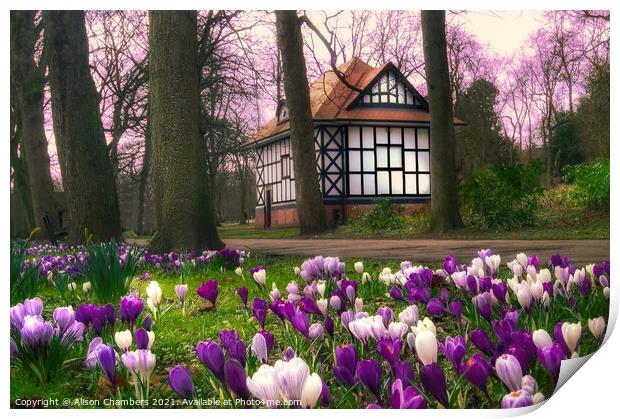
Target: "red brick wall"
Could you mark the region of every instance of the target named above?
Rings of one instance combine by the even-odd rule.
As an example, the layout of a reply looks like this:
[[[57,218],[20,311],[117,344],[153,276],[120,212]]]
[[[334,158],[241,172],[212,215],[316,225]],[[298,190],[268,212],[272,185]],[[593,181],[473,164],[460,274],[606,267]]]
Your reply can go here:
[[[298,215],[296,207],[283,208],[273,207],[271,215],[272,222],[270,226],[275,227],[293,226],[298,225]],[[344,209],[345,221],[349,221],[359,213],[372,210],[375,204],[345,204]],[[405,214],[408,214],[430,210],[430,202],[426,203],[417,203],[401,204]],[[343,205],[337,204],[325,204],[326,217],[329,224],[334,223],[334,209],[340,210],[342,218]],[[256,207],[256,228],[264,228],[265,217],[264,216],[264,208]]]

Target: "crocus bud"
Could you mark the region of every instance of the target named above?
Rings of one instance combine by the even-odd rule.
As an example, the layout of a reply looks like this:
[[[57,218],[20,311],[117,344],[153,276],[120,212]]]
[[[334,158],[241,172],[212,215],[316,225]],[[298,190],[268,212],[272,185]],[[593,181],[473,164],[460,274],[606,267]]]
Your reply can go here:
[[[534,331],[532,335],[532,339],[536,347],[540,349],[540,348],[544,348],[552,345],[553,343],[552,339],[548,332],[547,331],[543,329],[539,329],[539,330]]]
[[[260,332],[254,335],[252,342],[251,350],[258,360],[263,364],[267,363],[268,359],[268,354],[266,340],[264,336]]]
[[[259,285],[264,286],[266,281],[266,273],[265,269],[259,269],[259,270],[253,273],[253,278]]]
[[[355,312],[361,312],[363,308],[363,302],[362,298],[357,297],[355,300],[354,306]]]
[[[328,302],[326,299],[322,298],[316,301],[316,304],[319,309],[323,315],[324,316],[327,314]]]
[[[355,263],[354,266],[355,271],[360,275],[362,275],[364,271],[364,266],[362,262],[360,261],[359,261]]]
[[[74,282],[72,282],[68,284],[68,288],[70,292],[75,292],[75,291],[77,287],[76,283]]]
[[[522,379],[522,383],[521,387],[522,389],[527,391],[532,395],[536,394],[538,391],[538,385],[534,377],[530,375],[525,375]]]
[[[186,284],[179,284],[175,286],[175,293],[182,305],[184,303],[188,290],[188,285]]]
[[[241,267],[237,267],[235,270],[235,274],[240,277],[244,276],[243,275],[243,271]]]
[[[91,282],[89,281],[82,283],[82,289],[84,294],[88,294],[90,292],[91,286]]]
[[[391,339],[395,341],[395,340],[400,339],[401,341],[403,337],[407,331],[408,327],[407,324],[400,322],[391,322],[388,327],[388,331]]]
[[[593,336],[597,339],[601,339],[600,338],[603,334],[605,330],[606,325],[604,317],[601,316],[593,319],[589,319],[588,322],[588,327]]]
[[[581,332],[582,332],[580,323],[572,323],[566,322],[562,324],[562,335],[567,346],[571,353],[575,352],[579,341],[581,337]]]
[[[329,303],[333,310],[334,309],[336,311],[340,311],[342,306],[342,301],[340,297],[336,295],[334,295],[330,297]]]
[[[293,268],[295,276],[299,276],[301,271],[299,267],[295,267]]]
[[[326,285],[325,281],[319,281],[316,286],[317,290],[317,291],[321,297],[322,298],[323,298],[325,293]]]
[[[301,399],[300,399],[302,407],[307,408],[311,408],[315,406],[320,396],[323,389],[323,382],[319,375],[315,373],[313,373],[307,377],[304,382],[301,393]]]
[[[437,341],[434,333],[428,330],[425,330],[415,334],[415,346],[416,352],[420,360],[424,365],[428,365],[437,362]]]
[[[170,387],[180,398],[185,399],[192,399],[194,392],[194,386],[191,374],[189,370],[185,366],[177,365],[171,369],[168,376],[168,383]]]
[[[371,276],[368,272],[364,272],[362,275],[362,283],[364,283],[364,284],[370,281],[371,281],[372,277]]]
[[[129,350],[131,346],[132,342],[132,335],[130,330],[124,330],[126,331],[116,332],[115,335],[115,342],[118,347],[124,352]]]
[[[517,358],[510,354],[504,354],[497,358],[495,364],[496,374],[512,392],[520,390],[522,382],[522,368]]]
[[[323,337],[324,329],[323,325],[319,323],[315,323],[310,326],[309,331],[309,337],[312,339],[320,339]]]

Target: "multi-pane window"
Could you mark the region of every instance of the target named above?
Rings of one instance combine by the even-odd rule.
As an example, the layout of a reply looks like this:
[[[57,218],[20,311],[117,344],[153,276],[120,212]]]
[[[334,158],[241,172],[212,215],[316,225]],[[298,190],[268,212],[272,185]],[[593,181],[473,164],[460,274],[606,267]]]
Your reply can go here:
[[[371,94],[364,94],[361,101],[362,104],[371,104],[376,103],[402,105],[419,106],[423,105],[420,101],[398,76],[395,73],[390,71],[381,75],[376,83],[371,87]]]
[[[428,132],[428,128],[376,127],[349,127],[348,136],[348,168],[349,196],[409,195],[430,195],[430,158]]]
[[[264,205],[267,190],[271,190],[272,202],[274,203],[294,201],[295,197],[294,175],[290,155],[290,142],[288,138],[284,140],[266,145],[257,149],[257,159],[256,163],[257,179],[257,205]]]

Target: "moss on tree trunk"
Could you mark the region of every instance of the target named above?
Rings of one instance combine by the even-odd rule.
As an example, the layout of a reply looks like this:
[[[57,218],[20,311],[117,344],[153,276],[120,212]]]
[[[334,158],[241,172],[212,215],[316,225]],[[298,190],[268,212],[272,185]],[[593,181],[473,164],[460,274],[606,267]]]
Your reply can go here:
[[[45,11],[43,15],[45,26],[45,44],[49,59],[49,81],[51,93],[52,111],[54,132],[71,226],[68,242],[76,243],[83,242],[85,229],[89,230],[97,240],[119,239],[121,231],[119,212],[115,184],[112,169],[107,152],[103,129],[98,107],[99,99],[89,68],[89,51],[83,11]]]
[[[206,152],[199,130],[200,118],[199,73],[197,62],[197,17],[195,11],[150,11],[149,16],[149,42],[150,46],[149,67],[150,74],[149,111],[152,147],[152,178],[159,235],[154,246],[157,251],[222,248],[223,244],[219,238],[214,222],[214,213],[209,192],[206,165]]]

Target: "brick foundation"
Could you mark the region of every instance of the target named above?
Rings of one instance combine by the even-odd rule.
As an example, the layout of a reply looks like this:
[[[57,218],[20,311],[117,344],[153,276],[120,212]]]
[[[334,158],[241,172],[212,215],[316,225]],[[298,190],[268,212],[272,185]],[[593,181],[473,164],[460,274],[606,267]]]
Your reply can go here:
[[[375,204],[337,204],[325,203],[326,216],[328,224],[337,224],[350,221],[364,212],[368,212],[374,208]],[[289,227],[298,225],[298,213],[294,204],[290,204],[280,207],[276,206],[272,207],[271,216],[271,227]],[[430,210],[430,201],[426,202],[400,204],[405,214],[410,214],[420,212],[425,212]],[[256,228],[265,228],[265,216],[264,207],[256,207]]]

